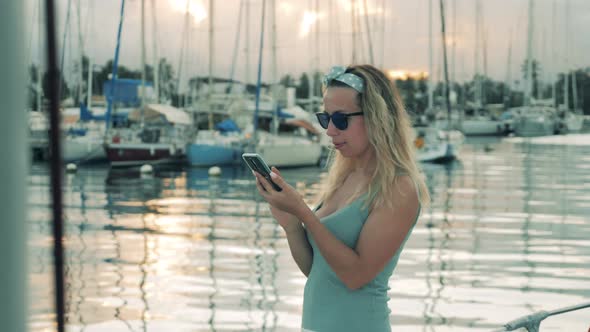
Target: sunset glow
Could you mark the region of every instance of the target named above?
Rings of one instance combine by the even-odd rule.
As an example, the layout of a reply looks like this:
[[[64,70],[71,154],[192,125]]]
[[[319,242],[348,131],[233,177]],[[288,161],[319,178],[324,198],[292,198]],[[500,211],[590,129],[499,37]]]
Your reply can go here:
[[[367,15],[374,15],[383,13],[383,8],[374,6],[374,4],[370,2],[367,2],[367,12],[366,10]],[[361,16],[365,15],[365,7],[363,1],[356,0],[354,1],[355,5],[355,11],[357,15]],[[347,12],[351,12],[353,7],[353,1],[349,0],[340,0],[339,2],[342,8]]]
[[[201,1],[193,0],[189,0],[188,10],[189,14],[193,17],[194,23],[197,24],[208,18],[207,11]],[[169,0],[172,9],[177,12],[185,13],[187,8],[187,0]]]
[[[387,72],[390,78],[394,80],[420,79],[424,79],[428,77],[428,72],[422,71],[399,70],[389,70]]]
[[[301,22],[299,34],[299,37],[302,38],[306,37],[310,32],[312,27],[317,21],[323,17],[323,14],[319,13],[320,14],[313,12],[307,11],[303,13],[303,18]]]
[[[293,14],[294,8],[292,4],[288,2],[284,1],[282,1],[281,3],[280,1],[278,8],[281,14],[291,16],[289,15]]]

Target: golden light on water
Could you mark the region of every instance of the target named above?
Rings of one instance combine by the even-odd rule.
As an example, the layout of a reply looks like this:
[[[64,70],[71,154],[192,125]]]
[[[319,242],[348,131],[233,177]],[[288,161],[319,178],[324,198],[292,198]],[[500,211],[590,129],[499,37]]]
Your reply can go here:
[[[394,80],[420,79],[423,79],[428,78],[428,72],[424,71],[420,71],[400,70],[388,70],[387,72],[390,78]]]
[[[188,1],[188,10],[189,14],[193,17],[194,23],[197,24],[208,18],[207,11],[201,1],[191,0],[173,0],[169,0],[170,5],[173,10],[177,12],[186,13],[187,9],[187,1]]]

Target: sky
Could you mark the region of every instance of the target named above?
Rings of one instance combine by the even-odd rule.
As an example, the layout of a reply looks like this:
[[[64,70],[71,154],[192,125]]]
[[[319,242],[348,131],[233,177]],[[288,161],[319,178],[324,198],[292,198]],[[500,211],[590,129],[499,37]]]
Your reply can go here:
[[[356,0],[355,10],[359,16],[356,36],[362,40],[353,45],[352,2],[348,0],[276,0],[276,49],[272,42],[271,0],[266,0],[266,14],[262,69],[262,81],[267,82],[273,78],[273,48],[276,54],[277,77],[290,74],[298,78],[301,73],[315,70],[326,71],[333,65],[346,65],[352,62],[354,48],[358,62],[368,63],[371,48],[375,65],[389,71],[429,72],[429,0],[366,0],[367,11],[363,0]],[[234,78],[256,82],[263,0],[215,0],[212,21],[209,12],[209,0],[189,0],[189,29],[185,29],[187,0],[145,0],[145,22],[146,62],[151,65],[154,61],[154,40],[158,56],[167,58],[177,72],[182,67],[181,81],[193,76],[207,76],[209,72],[209,28],[213,21],[213,74],[218,77],[230,77],[236,43],[238,39]],[[518,80],[521,75],[520,66],[526,58],[528,15],[528,0],[481,0],[480,39],[476,38],[476,0],[445,0],[448,66],[451,77],[459,81],[471,79],[477,70],[497,80]],[[590,66],[590,39],[586,35],[590,28],[590,0],[534,0],[533,57],[540,60],[544,78],[548,80],[564,69]],[[121,0],[58,0],[58,41],[63,41],[68,6],[70,2],[70,22],[64,50],[64,70],[72,76],[82,49],[99,66],[114,57],[121,6]],[[141,0],[126,0],[125,4],[119,63],[135,70],[141,67]],[[39,63],[39,50],[43,50],[44,38],[38,39],[39,15],[39,0],[26,0],[28,49],[29,62]],[[432,0],[433,67],[432,77],[439,81],[443,74],[440,1]],[[249,19],[244,16],[246,5],[239,19],[241,5],[247,3],[249,8]],[[78,25],[78,6],[81,17]]]

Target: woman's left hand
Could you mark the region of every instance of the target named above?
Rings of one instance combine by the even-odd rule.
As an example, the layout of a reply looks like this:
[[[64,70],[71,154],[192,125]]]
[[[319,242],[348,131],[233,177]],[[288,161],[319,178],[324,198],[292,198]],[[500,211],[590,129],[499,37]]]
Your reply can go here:
[[[301,215],[305,210],[309,208],[303,200],[302,196],[291,186],[276,172],[271,172],[271,177],[274,183],[278,185],[283,191],[276,191],[270,182],[261,175],[256,172],[254,174],[257,180],[256,184],[259,192],[270,205],[281,210],[289,213],[297,217]]]

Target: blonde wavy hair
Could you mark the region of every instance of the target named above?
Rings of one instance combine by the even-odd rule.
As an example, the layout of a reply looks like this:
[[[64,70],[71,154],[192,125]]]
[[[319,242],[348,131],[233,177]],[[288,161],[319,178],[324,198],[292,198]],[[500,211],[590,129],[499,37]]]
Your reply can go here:
[[[357,94],[358,105],[364,113],[365,127],[371,145],[375,152],[376,166],[367,185],[357,189],[356,193],[349,198],[348,203],[359,197],[363,192],[367,192],[366,208],[370,204],[372,208],[385,205],[392,208],[393,203],[386,198],[393,196],[393,185],[401,175],[408,175],[416,185],[420,204],[425,207],[430,201],[429,193],[415,157],[415,149],[413,144],[414,134],[409,116],[403,105],[401,98],[394,83],[380,70],[371,65],[354,65],[347,68],[345,72],[355,74],[364,80],[364,92]],[[342,156],[339,151],[332,150],[328,160],[329,171],[320,200],[324,202],[332,196],[351,172],[354,166],[353,161]],[[324,90],[332,86],[348,87],[343,83],[333,79]]]

